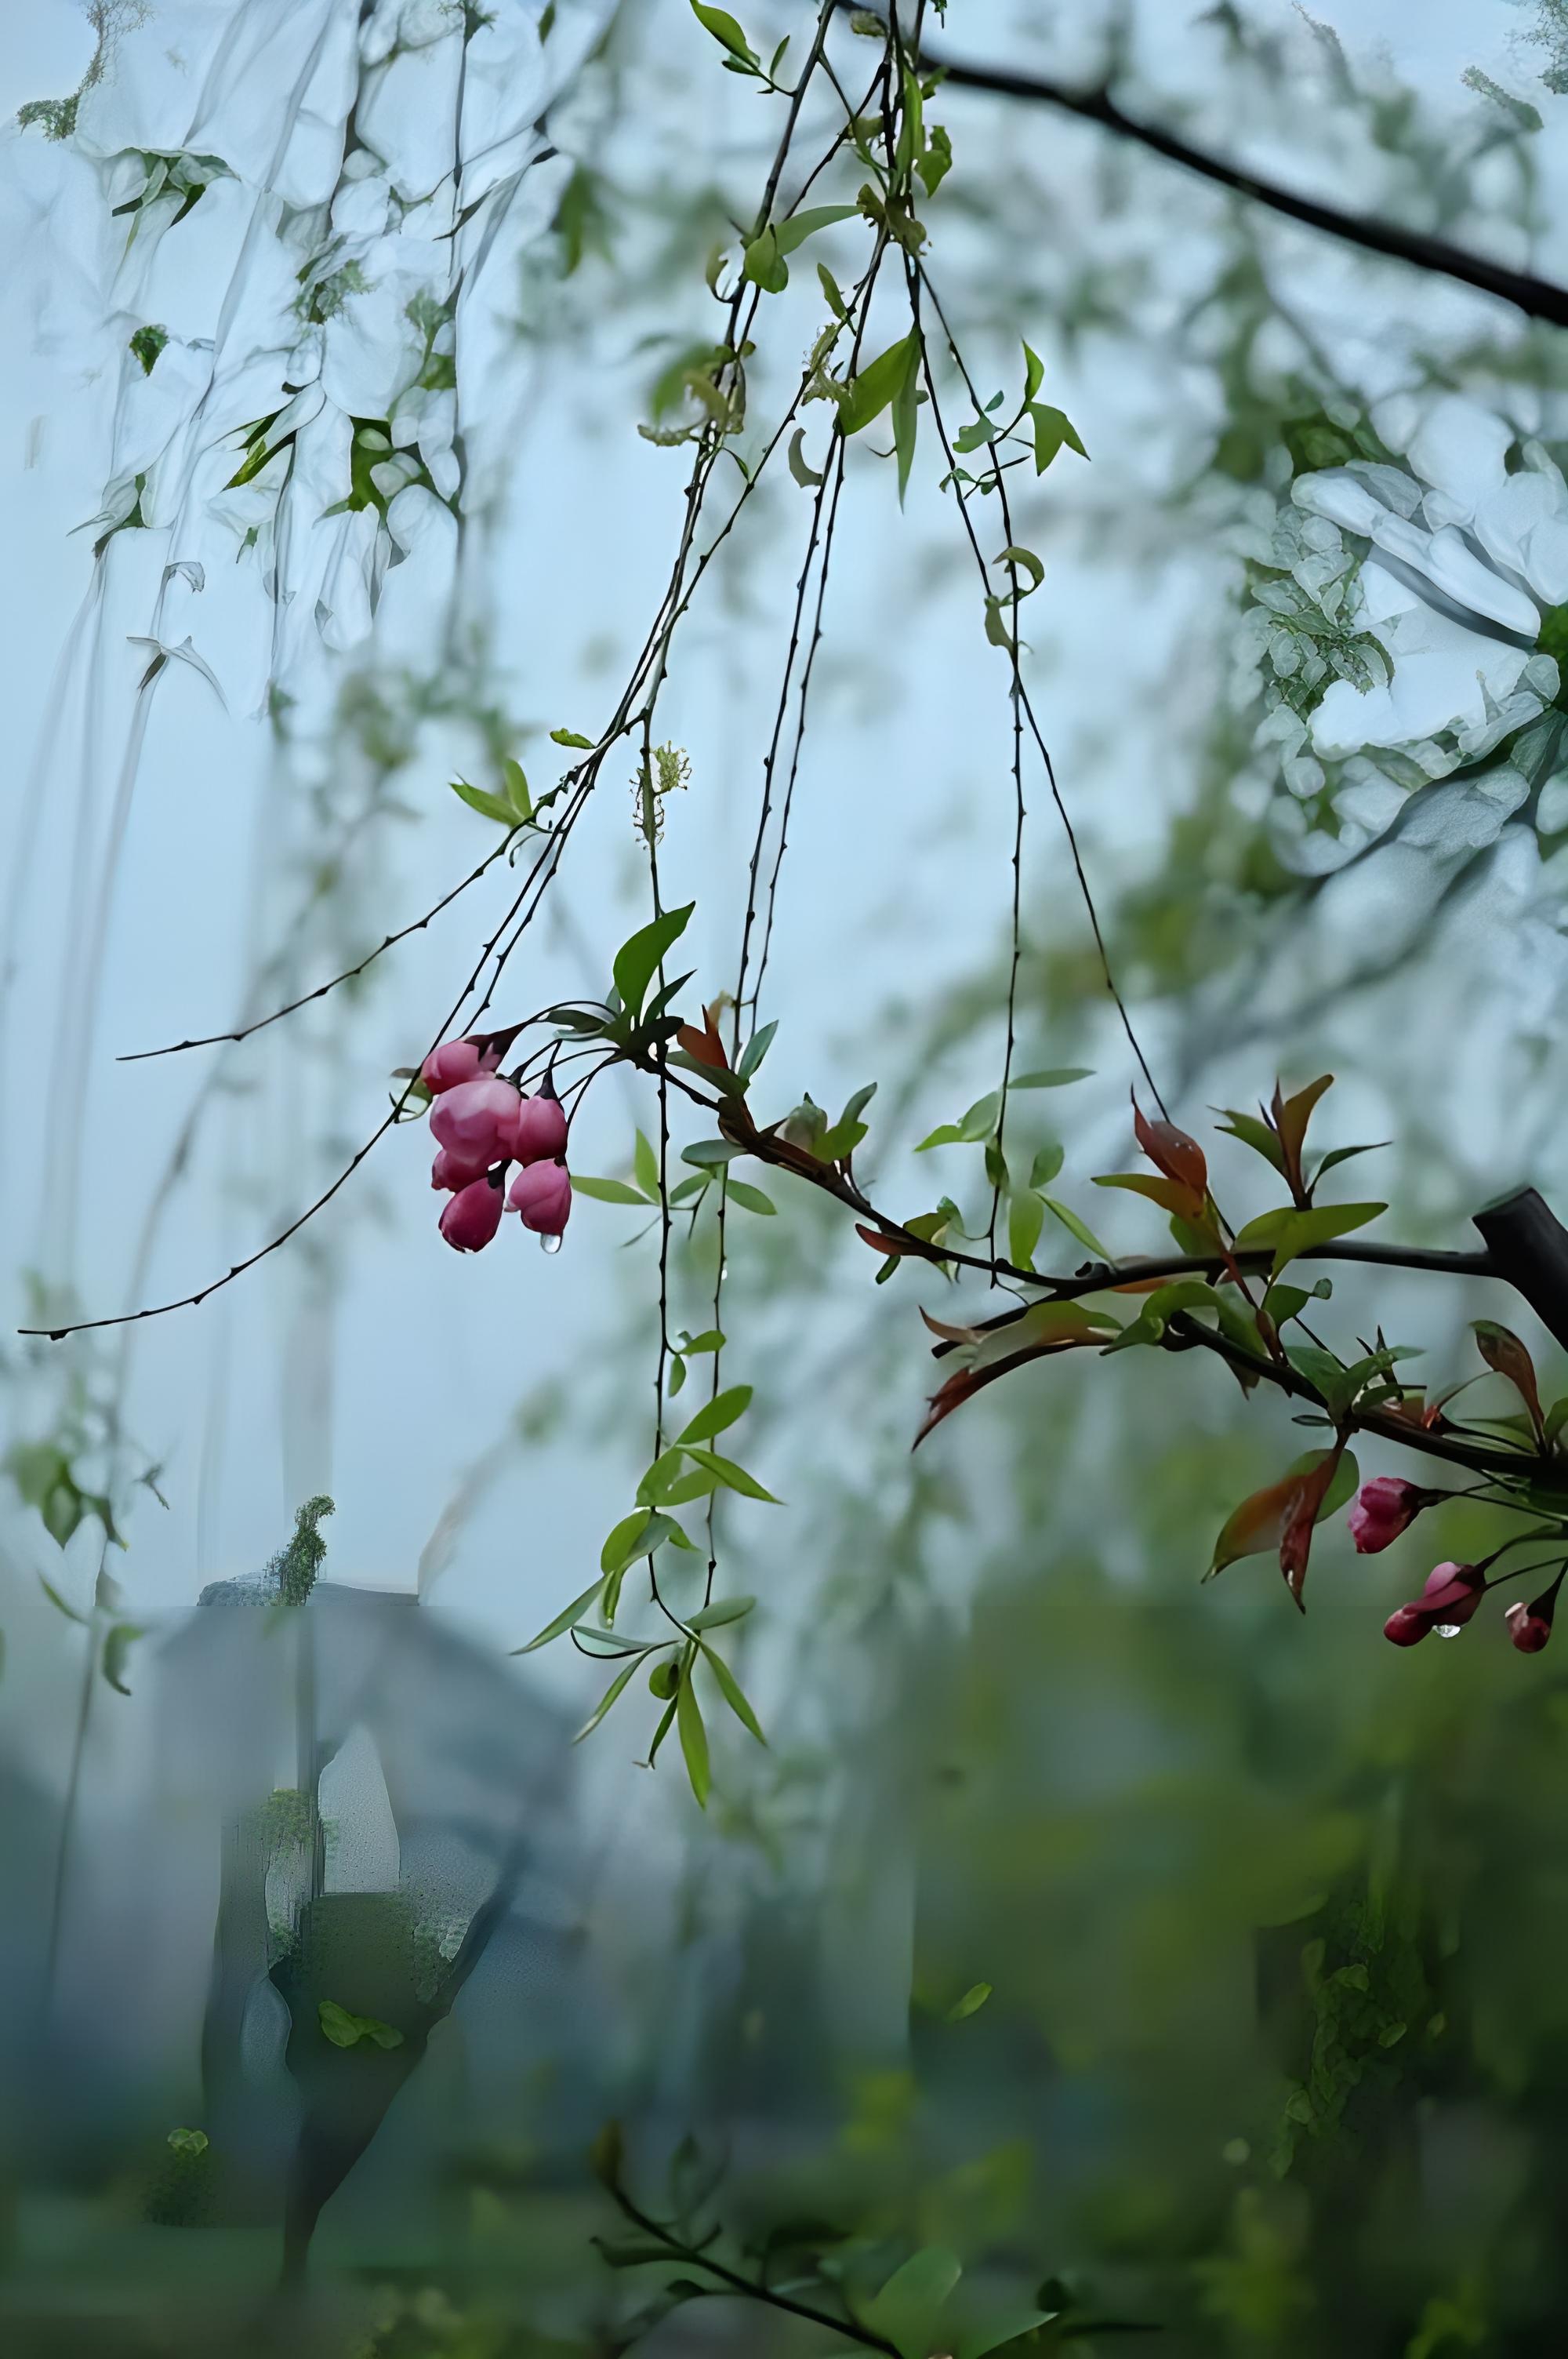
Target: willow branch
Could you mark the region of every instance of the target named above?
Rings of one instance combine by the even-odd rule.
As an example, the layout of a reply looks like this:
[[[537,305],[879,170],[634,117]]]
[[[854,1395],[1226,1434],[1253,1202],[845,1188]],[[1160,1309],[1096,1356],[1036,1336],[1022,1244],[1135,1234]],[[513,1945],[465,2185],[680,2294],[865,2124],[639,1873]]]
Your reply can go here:
[[[1155,125],[1128,115],[1106,89],[1076,90],[1046,76],[936,56],[923,48],[919,61],[924,71],[940,74],[947,83],[1029,103],[1043,103],[1093,124],[1178,166],[1284,216],[1367,251],[1422,270],[1440,275],[1510,303],[1528,316],[1568,327],[1568,289],[1533,275],[1518,271],[1438,237],[1373,216],[1361,215],[1284,188]]]

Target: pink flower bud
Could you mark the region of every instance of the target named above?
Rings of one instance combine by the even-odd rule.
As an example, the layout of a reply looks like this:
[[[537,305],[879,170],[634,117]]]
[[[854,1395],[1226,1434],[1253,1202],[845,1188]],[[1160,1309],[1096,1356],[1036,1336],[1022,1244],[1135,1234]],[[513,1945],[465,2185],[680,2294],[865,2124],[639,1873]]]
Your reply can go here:
[[[1385,1623],[1384,1635],[1390,1642],[1402,1647],[1413,1646],[1429,1636],[1433,1625],[1431,1619],[1418,1604],[1407,1603],[1397,1608]]]
[[[1527,1606],[1521,1603],[1515,1603],[1507,1609],[1505,1618],[1509,1625],[1510,1641],[1519,1651],[1529,1653],[1540,1652],[1550,1640],[1562,1576],[1549,1589]]]
[[[553,1096],[523,1097],[516,1115],[510,1151],[518,1162],[525,1166],[557,1158],[566,1152],[568,1131],[565,1114],[559,1101]]]
[[[524,1226],[538,1234],[557,1236],[563,1233],[569,1216],[571,1199],[570,1180],[564,1161],[533,1162],[519,1171],[513,1180],[508,1198],[511,1208],[520,1212]]]
[[[481,1052],[479,1043],[468,1038],[445,1042],[430,1052],[422,1064],[420,1077],[432,1093],[438,1095],[494,1070],[499,1061],[499,1051]]]
[[[1374,1553],[1382,1551],[1406,1529],[1427,1502],[1427,1494],[1403,1478],[1379,1477],[1363,1484],[1346,1519],[1357,1553]]]
[[[436,1102],[430,1114],[430,1129],[438,1145],[450,1150],[458,1159],[484,1166],[510,1158],[519,1095],[513,1085],[488,1072],[448,1089]]]
[[[486,1178],[466,1185],[450,1197],[439,1218],[440,1233],[449,1244],[460,1251],[477,1252],[492,1242],[500,1224],[503,1207],[503,1190],[499,1185],[492,1186]]]
[[[1485,1576],[1474,1566],[1444,1561],[1433,1569],[1427,1578],[1418,1607],[1430,1617],[1434,1626],[1439,1624],[1465,1624],[1478,1608],[1485,1592]]]
[[[477,1160],[460,1155],[448,1148],[439,1148],[435,1158],[432,1168],[431,1185],[434,1190],[455,1191],[483,1177],[489,1166],[483,1158]]]

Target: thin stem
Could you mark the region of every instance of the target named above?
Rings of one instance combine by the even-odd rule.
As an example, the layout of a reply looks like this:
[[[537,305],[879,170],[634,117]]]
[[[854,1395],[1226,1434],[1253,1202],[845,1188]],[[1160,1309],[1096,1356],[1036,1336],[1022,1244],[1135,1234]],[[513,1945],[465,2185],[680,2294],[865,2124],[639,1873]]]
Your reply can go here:
[[[641,2210],[619,2186],[613,2190],[615,2201],[627,2218],[666,2248],[672,2260],[702,2269],[734,2291],[816,2325],[859,2345],[897,2356],[898,2346],[851,2319],[839,2319],[736,2271],[706,2252],[673,2235],[666,2226]]]

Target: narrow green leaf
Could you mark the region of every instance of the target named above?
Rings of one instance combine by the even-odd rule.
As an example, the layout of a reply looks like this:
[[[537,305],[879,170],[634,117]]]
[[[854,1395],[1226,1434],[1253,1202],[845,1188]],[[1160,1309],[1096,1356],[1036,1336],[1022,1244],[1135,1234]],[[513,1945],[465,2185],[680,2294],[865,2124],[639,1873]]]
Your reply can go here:
[[[1024,399],[1026,404],[1033,402],[1044,379],[1044,364],[1025,342],[1022,347],[1026,366]]]
[[[919,1143],[914,1151],[918,1153],[926,1151],[938,1146],[963,1142],[963,1133],[960,1125],[954,1124],[941,1125]]]
[[[693,12],[698,20],[732,57],[748,69],[758,69],[759,61],[750,46],[742,28],[734,17],[719,7],[707,4],[707,0],[689,0]]]
[[[699,1468],[682,1475],[668,1485],[662,1494],[665,1504],[672,1506],[689,1503],[710,1495],[719,1485],[719,1477],[708,1470]]]
[[[645,1208],[651,1200],[635,1188],[625,1182],[610,1179],[575,1173],[570,1174],[571,1193],[611,1203],[632,1204]]]
[[[676,1698],[676,1717],[678,1735],[693,1793],[700,1807],[706,1809],[710,1788],[710,1771],[708,1738],[688,1664],[684,1670]]]
[[[728,1180],[728,1196],[730,1201],[753,1214],[773,1216],[776,1212],[776,1206],[764,1192],[751,1183],[741,1181],[732,1177]]]
[[[837,281],[825,266],[818,263],[817,273],[824,295],[838,320],[841,322],[849,319],[848,306]]]
[[[131,1646],[145,1633],[140,1626],[118,1622],[109,1630],[104,1642],[102,1667],[105,1681],[122,1694],[128,1696],[131,1692],[124,1679]]]
[[[694,1417],[677,1439],[677,1446],[708,1441],[739,1419],[750,1405],[753,1388],[746,1384],[722,1390]]]
[[[630,937],[617,954],[612,968],[612,979],[624,1008],[634,1016],[640,1014],[647,988],[669,948],[684,931],[696,906],[692,903],[665,913]]]
[[[564,728],[557,728],[549,733],[552,741],[563,746],[589,750],[592,750],[595,741],[576,732]]]
[[[858,208],[850,205],[827,205],[807,209],[791,214],[773,225],[779,252],[785,255],[793,253],[810,236],[838,223],[857,216]]]
[[[1050,1088],[1066,1085],[1085,1078],[1092,1078],[1092,1069],[1065,1068],[1038,1071],[1012,1077],[1010,1082],[1010,1090]]]
[[[748,1150],[735,1141],[718,1138],[698,1141],[682,1150],[682,1161],[700,1169],[710,1169],[721,1167]]]
[[[681,1445],[701,1468],[716,1476],[720,1483],[744,1495],[770,1504],[782,1504],[742,1467],[706,1448]]]
[[[481,814],[510,829],[519,824],[516,813],[501,799],[461,779],[454,779],[449,782],[451,789],[465,803]]]
[[[1261,1215],[1246,1224],[1234,1240],[1238,1251],[1273,1249],[1272,1277],[1276,1278],[1296,1255],[1362,1227],[1389,1209],[1383,1202],[1369,1202],[1316,1207],[1306,1211],[1288,1206]]]
[[[587,1722],[578,1730],[573,1739],[573,1744],[581,1742],[598,1727],[622,1692],[644,1658],[639,1654],[631,1658],[612,1680]]]
[[[533,816],[534,807],[525,775],[518,762],[507,756],[503,762],[503,775],[506,791],[506,799],[517,821],[525,822]]]
[[[756,1602],[754,1596],[741,1595],[702,1607],[687,1618],[687,1626],[693,1630],[708,1630],[738,1621],[752,1611]]]
[[[1040,1197],[1031,1192],[1014,1192],[1009,1203],[1008,1257],[1015,1267],[1029,1270],[1033,1268],[1033,1256],[1044,1225],[1044,1205]]]
[[[1106,1247],[1081,1219],[1067,1207],[1057,1201],[1046,1197],[1042,1199],[1046,1208],[1077,1241],[1099,1260],[1109,1261],[1112,1257]]]
[[[730,1668],[714,1649],[704,1644],[701,1652],[710,1669],[731,1712],[760,1744],[766,1744],[764,1734],[750,1703]]]
[[[750,1080],[759,1069],[777,1031],[778,1026],[776,1018],[753,1034],[741,1053],[736,1069],[742,1079]]]
[[[956,2024],[975,2013],[987,2002],[992,1994],[993,1986],[986,1982],[980,1982],[970,1987],[946,2012],[946,2021]]]
[[[935,2245],[917,2252],[890,2277],[871,2302],[861,2308],[860,2321],[892,2343],[903,2359],[927,2359],[935,2348],[938,2317],[962,2274],[961,2264],[953,2253]]]
[[[797,429],[792,436],[787,450],[787,462],[794,481],[804,488],[819,487],[825,480],[824,474],[812,469],[804,458],[805,429]]]
[[[523,1647],[510,1651],[513,1655],[524,1654],[537,1649],[576,1625],[599,1595],[601,1582],[596,1580],[591,1585],[559,1614],[535,1637]]]
[[[47,1579],[39,1575],[40,1585],[51,1603],[68,1619],[82,1626],[87,1626],[88,1617],[71,1606],[56,1588]]]
[[[961,1118],[958,1127],[959,1138],[967,1143],[978,1143],[990,1136],[995,1131],[1001,1103],[1000,1092],[992,1092],[975,1103]]]
[[[839,411],[839,427],[846,437],[860,432],[885,410],[915,375],[921,353],[918,333],[914,332],[889,348],[851,380]]]
[[[637,1543],[651,1520],[652,1509],[644,1505],[635,1508],[614,1526],[603,1543],[600,1559],[601,1572],[607,1574],[619,1571],[643,1552]]]
[[[1027,571],[1030,576],[1032,588],[1037,589],[1043,581],[1044,570],[1042,560],[1032,550],[1018,545],[1011,545],[1001,551],[997,562]]]
[[[659,1201],[660,1184],[658,1158],[651,1143],[639,1128],[635,1133],[633,1167],[636,1182],[651,1201]]]
[[[716,1329],[710,1329],[694,1336],[684,1338],[681,1348],[687,1355],[721,1350],[726,1341],[722,1332]]]

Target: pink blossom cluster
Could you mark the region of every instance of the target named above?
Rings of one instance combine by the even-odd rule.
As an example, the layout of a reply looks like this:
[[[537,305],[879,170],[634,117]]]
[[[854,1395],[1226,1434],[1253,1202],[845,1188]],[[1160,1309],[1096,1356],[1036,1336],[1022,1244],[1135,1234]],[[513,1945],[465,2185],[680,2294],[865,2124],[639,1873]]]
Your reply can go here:
[[[438,1145],[430,1184],[450,1197],[440,1216],[440,1234],[457,1251],[479,1252],[495,1237],[505,1208],[520,1212],[524,1226],[546,1237],[559,1238],[570,1214],[571,1189],[566,1158],[567,1116],[546,1077],[538,1094],[529,1096],[496,1071],[500,1053],[470,1038],[445,1042],[426,1058],[420,1077],[433,1094],[429,1126]],[[514,1161],[519,1168],[507,1189],[506,1168]]]
[[[1384,1625],[1384,1635],[1396,1646],[1414,1646],[1437,1630],[1452,1636],[1473,1617],[1487,1590],[1485,1566],[1444,1561],[1435,1566],[1426,1579],[1421,1597],[1400,1605]],[[1379,1476],[1363,1484],[1346,1519],[1356,1548],[1359,1553],[1379,1553],[1398,1538],[1423,1508],[1443,1496],[1399,1478]],[[1512,1645],[1522,1653],[1541,1652],[1550,1639],[1561,1576],[1545,1593],[1527,1605],[1520,1601],[1507,1607],[1505,1616]]]

